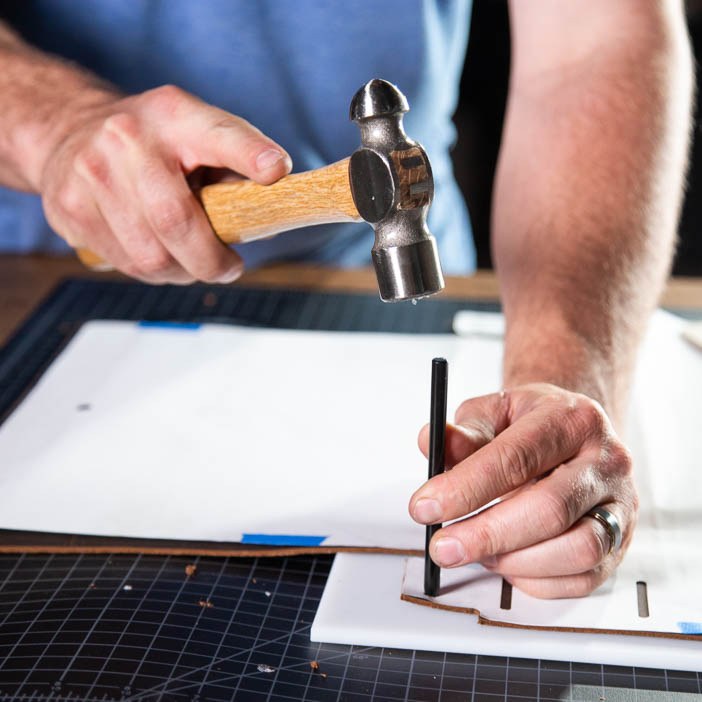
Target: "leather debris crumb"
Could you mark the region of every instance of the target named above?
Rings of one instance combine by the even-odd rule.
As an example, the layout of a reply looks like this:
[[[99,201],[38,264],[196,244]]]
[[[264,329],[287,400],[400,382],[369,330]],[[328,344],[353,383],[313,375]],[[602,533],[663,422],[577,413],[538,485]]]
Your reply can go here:
[[[324,673],[320,673],[320,666],[318,662],[316,661],[311,661],[310,664],[310,668],[315,672],[319,673],[319,674],[322,678],[326,678],[328,674]]]

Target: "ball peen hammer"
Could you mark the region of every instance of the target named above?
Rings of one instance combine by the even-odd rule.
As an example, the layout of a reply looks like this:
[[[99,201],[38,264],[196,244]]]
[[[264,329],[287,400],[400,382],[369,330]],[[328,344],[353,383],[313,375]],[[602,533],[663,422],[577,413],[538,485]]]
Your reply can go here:
[[[223,242],[232,245],[272,236],[281,232],[317,224],[366,220],[376,232],[372,254],[381,300],[388,302],[420,298],[442,291],[444,283],[436,242],[426,226],[427,212],[433,197],[433,179],[428,157],[421,145],[406,136],[403,126],[403,116],[409,109],[407,100],[397,87],[385,80],[373,79],[358,90],[350,105],[350,117],[361,129],[361,146],[350,157],[325,167],[284,177],[272,185],[263,186],[249,180],[205,186],[198,195],[215,232]],[[104,267],[102,259],[84,248],[77,253],[83,263],[91,267]]]

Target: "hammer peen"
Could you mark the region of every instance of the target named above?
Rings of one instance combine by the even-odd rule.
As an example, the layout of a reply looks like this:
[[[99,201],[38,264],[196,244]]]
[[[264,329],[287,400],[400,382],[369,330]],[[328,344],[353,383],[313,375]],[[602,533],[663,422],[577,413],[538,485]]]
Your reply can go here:
[[[433,197],[433,178],[427,155],[421,145],[407,137],[402,124],[403,116],[409,109],[407,100],[397,87],[384,80],[373,79],[359,89],[351,102],[350,117],[360,127],[361,145],[350,157],[325,167],[284,177],[272,185],[263,186],[248,180],[205,186],[198,195],[216,234],[227,244],[244,243],[301,227],[327,223],[366,220],[376,233],[372,256],[381,299],[388,302],[420,298],[442,291],[444,284],[436,243],[426,224],[427,212]],[[101,259],[84,248],[77,253],[82,262],[91,267],[104,267]]]

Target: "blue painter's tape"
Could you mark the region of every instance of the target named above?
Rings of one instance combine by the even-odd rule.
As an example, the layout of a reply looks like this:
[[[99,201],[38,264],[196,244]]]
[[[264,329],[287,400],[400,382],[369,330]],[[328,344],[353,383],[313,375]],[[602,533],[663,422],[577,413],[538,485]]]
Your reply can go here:
[[[195,330],[199,329],[201,325],[199,323],[181,322],[151,321],[140,321],[138,326],[149,328],[155,327],[156,328],[161,328],[179,330]]]
[[[285,546],[320,546],[327,537],[325,536],[291,535],[277,534],[243,534],[241,543],[248,544]]]
[[[678,630],[683,634],[687,634],[702,635],[702,623],[692,622],[677,622]]]

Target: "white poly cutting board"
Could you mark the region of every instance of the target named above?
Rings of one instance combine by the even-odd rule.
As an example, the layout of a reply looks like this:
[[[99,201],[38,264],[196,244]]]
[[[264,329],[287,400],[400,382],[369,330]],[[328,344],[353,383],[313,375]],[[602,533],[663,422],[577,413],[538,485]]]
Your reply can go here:
[[[311,631],[311,640],[317,642],[527,658],[692,671],[702,671],[702,641],[695,641],[615,634],[594,634],[520,629],[479,624],[477,616],[420,606],[400,600],[400,590],[405,568],[405,556],[342,553],[336,555]]]
[[[685,322],[670,315],[658,313],[647,337],[637,370],[629,422],[629,438],[640,501],[640,518],[628,554],[614,576],[590,597],[577,599],[538,600],[515,590],[509,611],[500,608],[501,576],[486,572],[479,564],[442,572],[442,591],[437,598],[427,598],[423,592],[423,563],[421,559],[410,559],[403,587],[403,595],[419,600],[430,600],[441,606],[479,611],[486,620],[526,626],[543,626],[598,630],[619,630],[702,635],[702,418],[698,403],[702,393],[702,352],[684,339]],[[645,583],[648,606],[647,616],[640,616],[637,598],[637,583]]]

